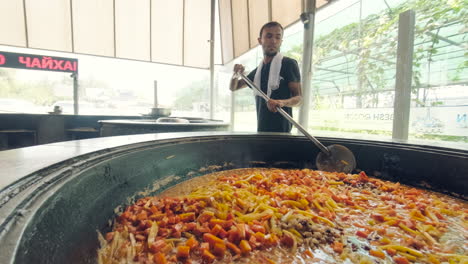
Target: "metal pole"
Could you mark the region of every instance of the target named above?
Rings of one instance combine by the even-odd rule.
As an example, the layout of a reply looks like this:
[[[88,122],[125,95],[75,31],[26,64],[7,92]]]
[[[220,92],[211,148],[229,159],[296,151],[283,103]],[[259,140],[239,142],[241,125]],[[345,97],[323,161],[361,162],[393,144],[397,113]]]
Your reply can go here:
[[[71,76],[73,79],[73,89],[74,107],[74,115],[78,115],[79,111],[78,100],[79,100],[79,96],[78,89],[79,91],[78,82],[78,73],[76,72],[74,73],[72,73]]]
[[[210,119],[214,119],[214,115],[215,109],[214,105],[215,101],[214,99],[215,95],[214,86],[214,61],[215,41],[214,43],[215,35],[215,0],[211,0],[211,18],[210,39]]]
[[[408,140],[411,91],[414,42],[415,12],[412,9],[399,14],[398,42],[397,53],[396,76],[395,91],[393,129],[392,138],[398,140]]]
[[[230,120],[230,131],[232,132],[234,131],[235,117],[235,93],[231,93],[231,99],[230,104],[231,102]]]
[[[158,108],[158,95],[157,80],[154,80],[154,101],[153,106],[154,108]]]
[[[279,107],[275,109],[285,118],[292,124],[310,140],[325,154],[328,156],[331,154],[329,150],[319,141],[314,137],[308,133],[304,127],[303,127],[292,118],[286,111]],[[248,78],[242,73],[237,74],[246,82],[246,84],[256,91],[266,102],[268,102],[270,98],[259,88]]]
[[[305,0],[304,7],[304,11],[301,15],[301,19],[304,25],[303,46],[302,73],[302,84],[303,100],[302,105],[299,110],[299,122],[302,126],[307,127],[308,125],[309,113],[309,109],[311,93],[312,64],[313,47],[314,28],[316,5],[316,0]]]

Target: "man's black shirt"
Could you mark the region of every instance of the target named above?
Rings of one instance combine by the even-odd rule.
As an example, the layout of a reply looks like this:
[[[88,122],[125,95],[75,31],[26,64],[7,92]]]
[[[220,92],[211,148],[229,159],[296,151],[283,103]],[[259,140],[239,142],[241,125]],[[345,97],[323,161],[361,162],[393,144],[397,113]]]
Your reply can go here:
[[[257,116],[257,132],[290,132],[292,127],[289,121],[283,117],[280,113],[275,113],[268,110],[265,100],[259,96],[255,96]],[[300,82],[300,74],[298,65],[295,59],[283,57],[280,73],[280,84],[278,89],[272,91],[270,98],[273,99],[288,99],[292,97],[290,90],[288,86],[289,82]],[[261,82],[260,89],[267,95],[267,89],[271,62],[262,66]],[[250,72],[247,77],[253,82],[257,69],[257,68]],[[282,107],[288,114],[292,116],[292,111],[291,107]]]

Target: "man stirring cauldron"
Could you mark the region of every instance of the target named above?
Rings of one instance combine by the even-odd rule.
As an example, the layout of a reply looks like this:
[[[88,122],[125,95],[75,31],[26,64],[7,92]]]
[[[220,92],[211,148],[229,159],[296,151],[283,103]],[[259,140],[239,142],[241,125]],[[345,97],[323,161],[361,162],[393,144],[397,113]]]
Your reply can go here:
[[[277,22],[269,22],[262,26],[258,40],[258,42],[262,47],[264,56],[262,61],[258,67],[248,74],[248,78],[256,84],[270,99],[267,104],[260,96],[255,96],[257,115],[257,132],[290,132],[292,127],[289,121],[277,112],[276,107],[282,107],[292,117],[292,107],[301,105],[302,97],[300,78],[300,74],[297,61],[291,58],[282,55],[279,51],[282,43],[283,31],[283,27]],[[238,80],[237,73],[244,73],[244,66],[237,63],[234,67],[234,74],[230,84],[230,90],[234,91],[247,86],[244,80]]]

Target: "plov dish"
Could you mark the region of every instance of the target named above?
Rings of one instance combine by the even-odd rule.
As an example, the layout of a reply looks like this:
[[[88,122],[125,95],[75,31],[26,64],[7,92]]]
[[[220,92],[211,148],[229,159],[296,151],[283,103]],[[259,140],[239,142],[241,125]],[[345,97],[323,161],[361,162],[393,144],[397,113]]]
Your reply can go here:
[[[363,172],[356,174],[332,173],[307,169],[295,170],[252,168],[217,172],[184,182],[157,196],[143,198],[127,208],[115,221],[112,232],[98,236],[102,246],[98,251],[98,263],[395,263],[399,264],[412,263],[468,263],[468,206],[466,202],[447,196],[369,177]]]

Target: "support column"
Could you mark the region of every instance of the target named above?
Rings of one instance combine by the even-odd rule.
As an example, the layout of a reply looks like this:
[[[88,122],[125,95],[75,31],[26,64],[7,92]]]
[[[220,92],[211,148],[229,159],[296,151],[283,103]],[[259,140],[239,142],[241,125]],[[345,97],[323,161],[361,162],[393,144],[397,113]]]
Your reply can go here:
[[[158,93],[157,80],[154,80],[154,86],[153,103],[153,108],[157,108],[159,107],[158,98]]]
[[[79,91],[78,80],[78,73],[76,72],[74,73],[72,73],[71,76],[73,79],[73,92],[74,110],[74,115],[78,115],[79,111],[78,101],[79,99],[79,94],[78,89]]]
[[[304,0],[304,11],[301,15],[301,19],[304,25],[303,46],[302,73],[302,92],[303,100],[302,105],[299,110],[299,122],[306,130],[308,126],[309,110],[311,91],[312,64],[314,33],[315,14],[316,8],[316,0]]]
[[[210,119],[214,119],[215,106],[214,105],[215,101],[214,99],[215,95],[214,86],[214,59],[215,53],[214,55],[215,47],[215,40],[214,42],[215,36],[215,0],[211,0],[211,18],[210,39]]]
[[[231,102],[230,120],[230,132],[232,132],[234,131],[235,119],[235,92],[232,92],[231,95],[231,99],[230,104]]]
[[[397,53],[396,76],[395,90],[394,109],[393,127],[392,138],[396,140],[408,140],[411,95],[412,73],[414,42],[415,13],[412,9],[399,14],[398,42]]]

